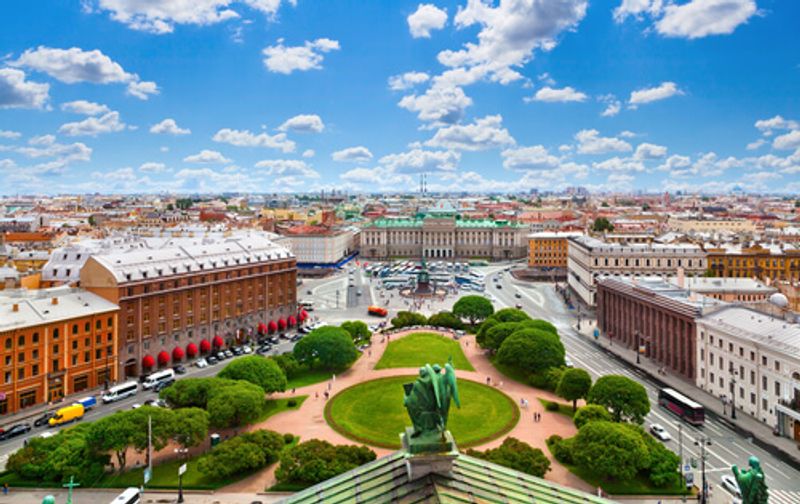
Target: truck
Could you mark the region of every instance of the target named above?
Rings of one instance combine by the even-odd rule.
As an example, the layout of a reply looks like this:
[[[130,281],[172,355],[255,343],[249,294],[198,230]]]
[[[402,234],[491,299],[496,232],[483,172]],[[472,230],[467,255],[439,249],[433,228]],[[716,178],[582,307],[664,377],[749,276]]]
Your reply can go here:
[[[81,404],[86,412],[93,408],[97,403],[97,399],[93,396],[88,396],[77,400],[75,404]]]
[[[79,420],[83,417],[85,410],[82,404],[77,403],[58,409],[53,417],[49,421],[49,425],[52,427],[65,424]]]

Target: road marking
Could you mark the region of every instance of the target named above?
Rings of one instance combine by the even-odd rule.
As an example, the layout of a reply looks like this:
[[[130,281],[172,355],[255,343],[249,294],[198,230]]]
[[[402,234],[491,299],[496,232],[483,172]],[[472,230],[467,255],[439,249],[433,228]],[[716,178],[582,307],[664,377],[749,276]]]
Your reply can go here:
[[[536,291],[532,292],[538,296],[538,300],[533,298],[527,290],[523,290],[521,287],[517,286],[517,292],[526,297],[535,304],[541,308],[544,308],[544,300],[541,294]]]

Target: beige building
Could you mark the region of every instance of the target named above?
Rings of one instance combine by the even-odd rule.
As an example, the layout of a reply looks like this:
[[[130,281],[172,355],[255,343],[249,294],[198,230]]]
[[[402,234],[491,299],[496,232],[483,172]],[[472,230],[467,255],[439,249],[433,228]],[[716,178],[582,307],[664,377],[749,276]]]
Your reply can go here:
[[[756,231],[756,227],[755,222],[747,219],[705,219],[678,217],[671,216],[668,221],[668,226],[670,230],[686,233],[715,233],[719,232],[742,233],[752,233]]]

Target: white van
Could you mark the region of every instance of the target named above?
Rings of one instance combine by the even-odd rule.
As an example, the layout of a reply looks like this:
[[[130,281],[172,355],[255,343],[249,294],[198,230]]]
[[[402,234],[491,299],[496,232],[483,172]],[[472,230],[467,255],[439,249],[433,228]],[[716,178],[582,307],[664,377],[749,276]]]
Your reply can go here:
[[[157,372],[150,375],[144,380],[143,385],[143,389],[147,390],[152,388],[162,382],[171,382],[175,380],[175,373],[173,369],[167,369],[162,371]]]
[[[141,502],[141,498],[140,489],[133,487],[128,488],[114,499],[110,504],[138,504]]]
[[[103,402],[107,404],[113,402],[135,395],[138,391],[138,383],[135,381],[131,381],[115,386],[109,389],[102,397]]]

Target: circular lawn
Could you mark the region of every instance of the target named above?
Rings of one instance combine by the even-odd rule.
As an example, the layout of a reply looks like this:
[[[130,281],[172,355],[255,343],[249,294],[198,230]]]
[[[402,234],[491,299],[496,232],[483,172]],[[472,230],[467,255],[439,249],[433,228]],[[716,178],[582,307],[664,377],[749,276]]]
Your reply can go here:
[[[333,397],[325,407],[325,420],[339,433],[350,439],[373,446],[393,449],[400,448],[400,435],[411,422],[403,403],[403,384],[413,382],[416,376],[403,376],[377,379],[359,384],[344,390]],[[447,426],[460,448],[482,444],[505,434],[515,426],[519,418],[519,410],[512,399],[495,389],[479,383],[461,379],[457,382],[462,406],[459,410],[452,402]]]

